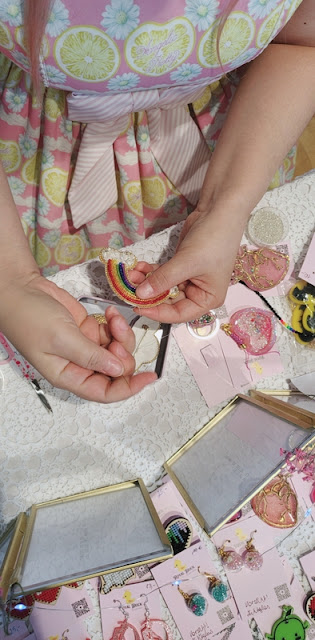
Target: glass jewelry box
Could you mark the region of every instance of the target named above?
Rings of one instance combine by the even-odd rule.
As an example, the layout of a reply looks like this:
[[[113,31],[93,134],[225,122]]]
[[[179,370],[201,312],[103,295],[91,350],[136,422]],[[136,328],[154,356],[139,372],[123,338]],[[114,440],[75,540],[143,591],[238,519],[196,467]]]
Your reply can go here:
[[[138,479],[34,505],[28,511],[18,516],[13,533],[0,570],[2,594],[3,601],[14,584],[14,595],[22,595],[64,584],[139,565],[163,560],[173,556],[172,548],[156,512],[148,492],[142,480]]]
[[[229,520],[260,490],[274,477],[279,473],[285,462],[282,450],[292,451],[297,447],[303,448],[315,442],[315,432],[308,416],[301,409],[298,416],[288,404],[280,401],[274,402],[272,397],[268,397],[268,404],[257,398],[240,395],[235,398],[164,464],[165,469],[181,493],[199,523],[210,536]]]

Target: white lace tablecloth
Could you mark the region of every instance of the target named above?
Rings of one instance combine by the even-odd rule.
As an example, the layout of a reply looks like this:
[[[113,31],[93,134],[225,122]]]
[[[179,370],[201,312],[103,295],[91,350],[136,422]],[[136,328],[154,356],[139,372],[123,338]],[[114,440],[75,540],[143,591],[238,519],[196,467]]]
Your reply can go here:
[[[0,529],[21,511],[25,510],[32,504],[141,476],[149,488],[154,486],[161,474],[163,463],[217,412],[208,408],[173,337],[171,337],[170,349],[164,377],[131,399],[116,404],[102,405],[77,398],[65,391],[52,388],[44,379],[39,381],[53,409],[53,414],[49,415],[37,400],[31,386],[17,376],[9,364],[1,367],[4,378],[4,388],[0,394],[1,418],[0,443]],[[315,170],[289,184],[267,193],[259,204],[275,206],[287,214],[290,224],[289,240],[298,271],[315,228]],[[84,294],[105,297],[112,297],[104,276],[104,268],[97,260],[61,272],[52,279],[76,297]],[[269,378],[259,386],[271,388],[285,388],[290,375],[314,368],[315,352],[304,348],[303,352],[292,350],[293,337],[288,334],[281,337],[281,354],[285,368],[285,375]],[[174,253],[179,233],[179,225],[134,245],[131,249],[138,258],[152,262],[165,261]],[[310,520],[305,538],[300,526],[296,540],[293,534],[289,543],[303,552],[308,551],[311,539],[315,548],[315,529]],[[99,620],[92,620],[88,627],[92,640],[101,640]]]

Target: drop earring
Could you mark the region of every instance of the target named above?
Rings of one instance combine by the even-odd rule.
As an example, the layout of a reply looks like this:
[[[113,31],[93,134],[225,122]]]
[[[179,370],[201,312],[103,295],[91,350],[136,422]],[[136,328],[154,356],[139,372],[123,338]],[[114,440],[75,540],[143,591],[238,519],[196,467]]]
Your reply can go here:
[[[129,629],[134,634],[134,640],[140,640],[140,636],[137,630],[133,625],[128,622],[129,615],[126,611],[122,604],[119,600],[113,600],[113,602],[119,604],[119,609],[124,617],[124,620],[118,622],[117,626],[114,629],[110,640],[126,640],[125,634]]]
[[[248,569],[256,571],[260,569],[263,563],[263,558],[261,554],[257,550],[253,544],[253,536],[257,531],[255,530],[250,536],[249,540],[246,543],[246,548],[242,556],[244,564]]]
[[[237,553],[234,549],[225,549],[226,543],[230,543],[231,541],[227,539],[218,550],[218,552],[226,569],[234,572],[238,572],[243,566],[243,559],[241,555]]]
[[[207,607],[207,602],[203,595],[198,592],[194,592],[190,594],[184,592],[177,584],[178,592],[183,596],[186,605],[191,612],[198,617],[202,616],[206,613]]]
[[[150,613],[148,605],[148,597],[145,593],[140,596],[146,598],[144,603],[145,613],[145,619],[141,626],[141,634],[142,640],[163,640],[161,636],[154,631],[153,630],[153,625],[159,625],[163,627],[165,634],[164,640],[172,640],[170,630],[167,624],[163,620],[155,618],[150,618]]]
[[[206,572],[201,572],[198,566],[198,571],[201,575],[205,576],[208,580],[208,591],[211,596],[218,602],[224,602],[228,597],[228,589],[226,585],[218,578],[213,575]]]

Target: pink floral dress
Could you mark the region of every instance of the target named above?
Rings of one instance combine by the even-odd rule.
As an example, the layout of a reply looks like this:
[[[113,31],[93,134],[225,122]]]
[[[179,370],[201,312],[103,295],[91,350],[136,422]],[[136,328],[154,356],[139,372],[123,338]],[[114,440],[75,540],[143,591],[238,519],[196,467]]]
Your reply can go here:
[[[217,32],[225,3],[221,0],[172,0],[153,2],[146,0],[94,0],[93,4],[74,0],[55,0],[43,38],[40,63],[43,88],[41,101],[33,94],[23,33],[22,0],[0,0],[0,154],[30,247],[44,275],[51,275],[57,271],[95,256],[103,246],[123,247],[185,218],[195,205],[205,172],[242,70],[236,71],[261,52],[293,14],[302,0],[238,0],[226,20],[220,39],[218,57]],[[293,178],[295,150],[291,151],[275,177],[273,185],[278,185]]]

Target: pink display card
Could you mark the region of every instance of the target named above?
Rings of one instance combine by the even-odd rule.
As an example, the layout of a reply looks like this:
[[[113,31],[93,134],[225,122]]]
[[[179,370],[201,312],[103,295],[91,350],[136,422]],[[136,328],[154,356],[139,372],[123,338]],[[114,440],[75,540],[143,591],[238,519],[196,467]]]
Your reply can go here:
[[[231,398],[239,393],[243,393],[251,386],[255,385],[265,378],[283,372],[283,367],[276,343],[270,352],[262,356],[255,356],[249,355],[239,348],[232,338],[227,335],[221,330],[213,339],[203,340],[193,336],[188,331],[185,323],[172,330],[182,352],[209,407],[215,406],[219,403]],[[241,283],[229,287],[224,305],[216,311],[221,323],[226,323],[234,312],[245,307],[254,307],[265,309],[264,304],[253,291],[246,289]],[[276,329],[280,336],[282,328],[279,322]]]
[[[200,565],[200,570],[217,576],[217,571],[204,545],[200,542],[154,568],[152,572],[159,587],[162,595],[184,640],[207,640],[239,619],[235,603],[231,593],[229,593],[229,598],[223,602],[217,602],[208,592],[208,580],[197,571]],[[180,588],[189,595],[198,592],[206,598],[207,610],[203,616],[196,616],[186,605],[185,600],[178,590],[177,586],[172,583],[179,581]]]
[[[315,286],[315,232],[314,234],[309,247],[305,258],[298,276],[314,286]]]
[[[150,494],[152,500],[162,524],[173,547],[174,554],[178,553],[199,541],[199,537],[197,533],[194,529],[191,523],[193,519],[192,513],[173,483],[167,475],[165,481],[160,487]]]
[[[146,582],[126,586],[123,588],[113,588],[111,592],[106,594],[100,594],[100,602],[103,636],[104,640],[107,640],[112,637],[114,630],[124,618],[123,612],[119,609],[119,602],[122,604],[128,616],[128,622],[135,627],[139,634],[143,623],[145,619],[145,608],[144,604],[147,600],[147,605],[150,612],[150,618],[162,620],[161,602],[158,587],[154,579]],[[163,634],[159,624],[156,630],[163,638]]]
[[[56,640],[87,640],[87,631],[85,622],[85,618],[93,615],[94,611],[92,603],[85,586],[76,589],[67,587],[62,587],[57,601],[53,604],[44,604],[36,602],[32,611],[30,618],[37,640],[46,640],[50,636],[56,636]]]
[[[12,640],[23,640],[30,635],[25,623],[23,621],[19,621],[15,620],[17,621],[12,621],[9,625],[8,629],[10,636],[6,635],[2,626],[0,629],[0,640],[8,640],[9,637]]]

